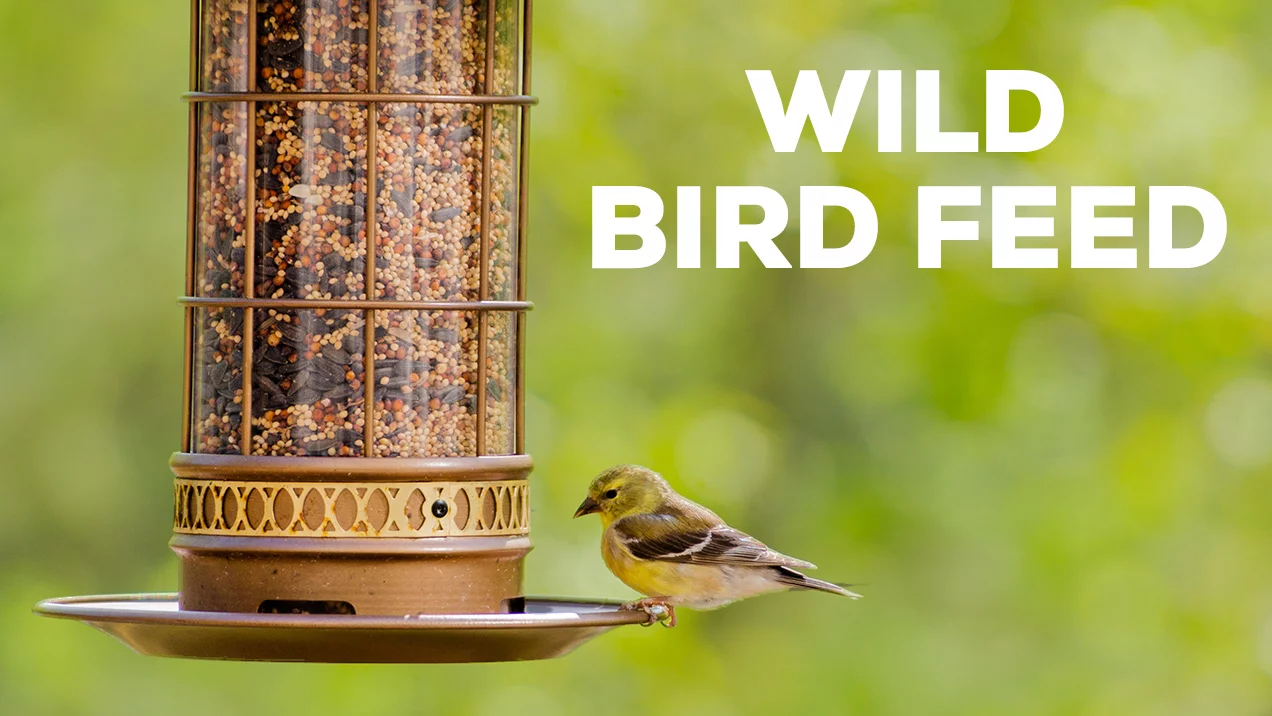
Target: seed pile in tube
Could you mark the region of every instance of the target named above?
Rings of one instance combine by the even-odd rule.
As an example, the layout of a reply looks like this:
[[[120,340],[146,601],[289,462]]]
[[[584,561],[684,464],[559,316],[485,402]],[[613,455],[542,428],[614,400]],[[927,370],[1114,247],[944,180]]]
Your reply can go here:
[[[486,0],[431,0],[423,2],[347,0],[206,1],[201,64],[205,91],[246,91],[248,7],[255,7],[257,71],[251,89],[261,92],[367,92],[371,51],[378,67],[375,91],[403,95],[403,100],[373,106],[361,101],[260,101],[249,119],[246,101],[200,105],[195,250],[195,295],[211,298],[245,297],[247,235],[254,232],[252,297],[293,301],[472,301],[516,298],[519,109],[457,102],[410,102],[412,94],[460,95],[515,92],[517,71],[518,2],[498,1],[493,89],[486,90]],[[485,409],[487,454],[510,454],[515,446],[516,317],[513,313],[465,311],[257,308],[251,313],[251,453],[260,455],[421,457],[476,455],[478,409]],[[211,453],[242,453],[244,308],[208,308],[195,311],[194,450]],[[485,406],[477,406],[479,335],[487,336]],[[372,413],[365,416],[367,321],[372,322]],[[248,142],[254,155],[255,213],[247,217]],[[489,196],[482,197],[483,143],[488,132],[491,144]],[[482,275],[483,212],[489,220],[487,273]],[[371,6],[377,14],[378,46],[369,48]],[[368,257],[368,229],[374,229],[373,255]],[[374,203],[374,226],[370,226],[368,191]],[[367,419],[372,420],[372,441],[365,444]],[[368,185],[373,161],[377,182]]]

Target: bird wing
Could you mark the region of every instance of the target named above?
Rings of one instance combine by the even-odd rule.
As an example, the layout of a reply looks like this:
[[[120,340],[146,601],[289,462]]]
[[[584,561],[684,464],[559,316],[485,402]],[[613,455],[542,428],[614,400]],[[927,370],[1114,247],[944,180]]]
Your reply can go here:
[[[622,545],[638,559],[698,564],[753,566],[784,566],[796,568],[816,568],[810,563],[783,555],[743,532],[723,524],[703,525],[676,515],[651,513],[625,517],[614,522],[611,528]]]

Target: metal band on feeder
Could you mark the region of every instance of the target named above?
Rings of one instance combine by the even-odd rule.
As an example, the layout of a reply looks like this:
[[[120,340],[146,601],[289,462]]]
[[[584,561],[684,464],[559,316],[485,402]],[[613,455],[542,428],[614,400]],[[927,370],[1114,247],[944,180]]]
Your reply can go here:
[[[90,621],[146,653],[209,657],[358,661],[463,661],[554,656],[608,628],[645,618],[604,604],[525,600],[521,590],[524,557],[529,550],[529,456],[524,454],[524,361],[526,313],[526,135],[529,117],[531,0],[427,0],[291,0],[194,0],[192,12],[189,173],[182,450],[170,462],[176,475],[173,548],[182,560],[178,604],[153,596],[123,610],[124,597],[53,600],[38,607],[44,613]],[[306,629],[322,630],[323,638],[295,638]],[[412,639],[434,651],[411,652]],[[385,628],[410,634],[385,638]]]

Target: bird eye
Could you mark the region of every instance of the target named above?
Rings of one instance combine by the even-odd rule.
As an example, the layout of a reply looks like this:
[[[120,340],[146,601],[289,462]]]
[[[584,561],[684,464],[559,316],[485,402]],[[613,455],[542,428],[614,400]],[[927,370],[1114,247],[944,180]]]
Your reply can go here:
[[[608,499],[614,499],[618,493],[617,489],[610,489],[604,493],[604,497]]]

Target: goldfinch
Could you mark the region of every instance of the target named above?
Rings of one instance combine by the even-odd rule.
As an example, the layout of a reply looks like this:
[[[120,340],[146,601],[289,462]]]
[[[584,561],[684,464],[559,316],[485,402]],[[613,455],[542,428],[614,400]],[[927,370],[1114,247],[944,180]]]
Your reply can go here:
[[[813,569],[816,565],[778,553],[752,537],[729,526],[713,512],[677,494],[661,475],[639,465],[620,465],[604,471],[589,485],[588,494],[573,516],[599,514],[603,525],[601,548],[604,564],[625,584],[648,597],[625,606],[644,610],[667,626],[676,626],[675,606],[710,610],[747,597],[785,589],[808,589],[824,591],[856,599],[861,596],[833,583],[804,576],[798,569]]]

